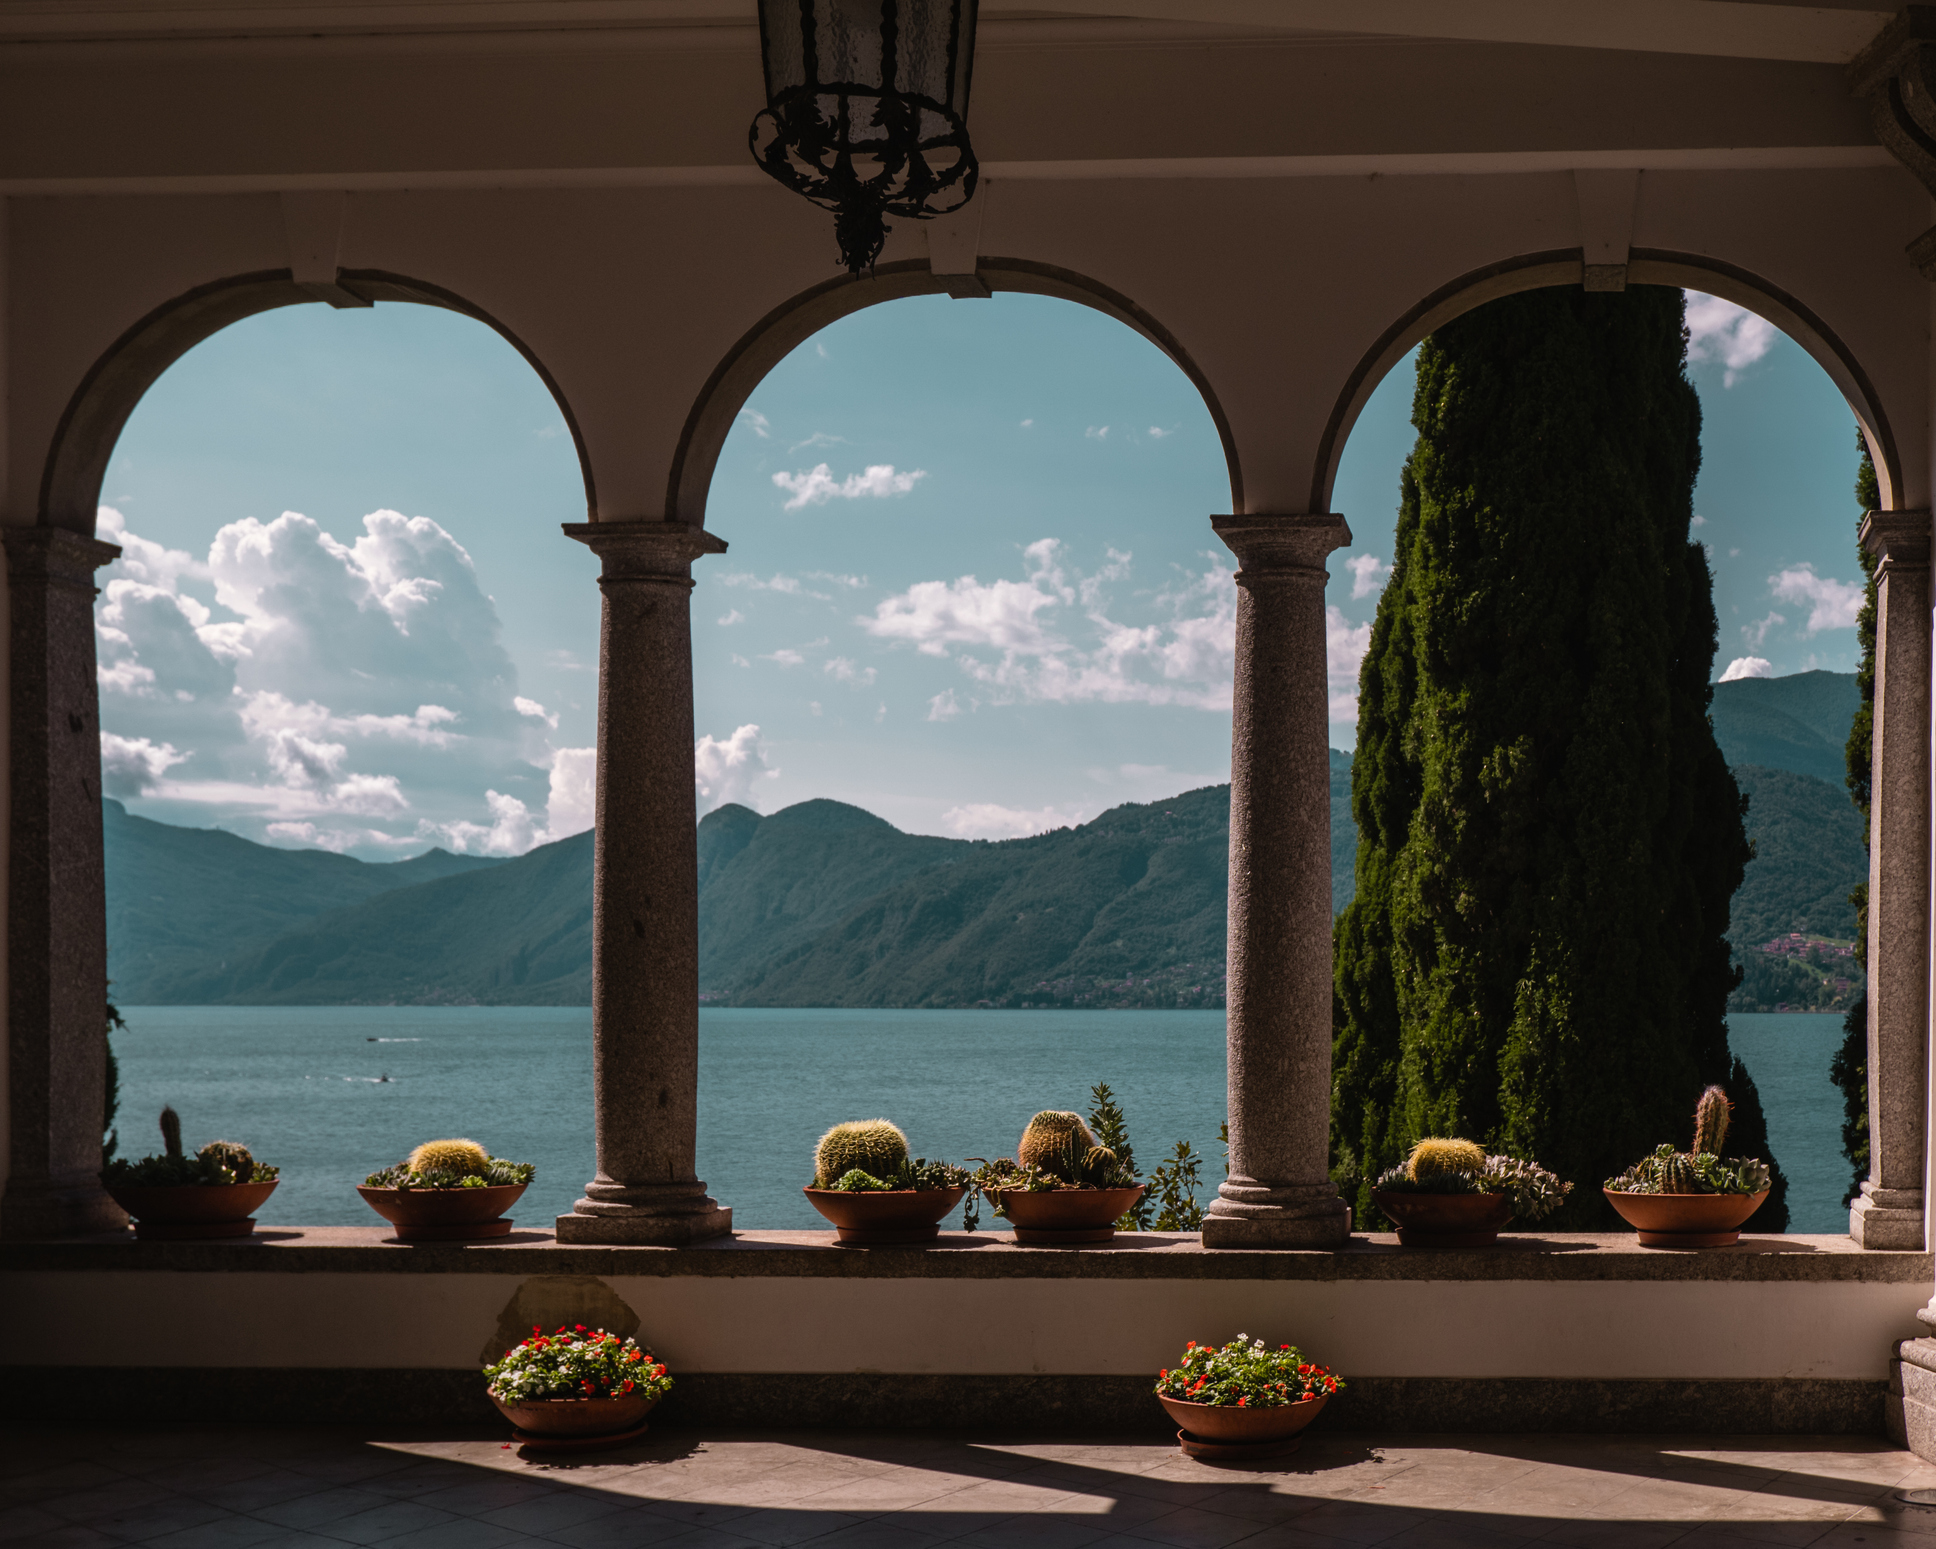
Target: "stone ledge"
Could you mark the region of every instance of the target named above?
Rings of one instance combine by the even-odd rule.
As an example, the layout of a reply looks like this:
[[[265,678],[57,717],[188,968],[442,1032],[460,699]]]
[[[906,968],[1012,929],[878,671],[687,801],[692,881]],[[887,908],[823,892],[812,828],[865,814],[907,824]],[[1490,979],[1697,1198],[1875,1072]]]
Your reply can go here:
[[[1885,1428],[1886,1382],[1824,1379],[1534,1379],[1353,1377],[1317,1423],[1325,1430],[1435,1432],[1670,1432],[1700,1434],[1881,1434]],[[1149,1375],[901,1375],[862,1373],[682,1373],[651,1423],[663,1429],[990,1430],[1005,1433],[1069,1434],[1093,1431],[1161,1435],[1174,1429],[1152,1397]],[[352,1370],[0,1366],[0,1379],[16,1406],[44,1420],[98,1421],[102,1391],[115,1393],[115,1414],[122,1420],[504,1426],[473,1370],[402,1368]]]
[[[1695,1252],[1641,1249],[1631,1234],[1508,1235],[1488,1250],[1403,1250],[1389,1234],[1360,1234],[1341,1250],[1205,1250],[1195,1234],[1123,1233],[1111,1244],[1075,1249],[1020,1247],[1008,1234],[946,1232],[932,1248],[842,1249],[831,1232],[748,1232],[685,1248],[559,1244],[549,1233],[519,1231],[488,1244],[405,1244],[389,1240],[383,1227],[263,1227],[251,1240],[140,1244],[128,1235],[0,1244],[0,1273],[167,1271],[262,1273],[411,1273],[760,1278],[1232,1280],[1237,1281],[1642,1281],[1928,1283],[1932,1277],[1931,1252],[1862,1250],[1846,1236],[1747,1236],[1735,1247]]]

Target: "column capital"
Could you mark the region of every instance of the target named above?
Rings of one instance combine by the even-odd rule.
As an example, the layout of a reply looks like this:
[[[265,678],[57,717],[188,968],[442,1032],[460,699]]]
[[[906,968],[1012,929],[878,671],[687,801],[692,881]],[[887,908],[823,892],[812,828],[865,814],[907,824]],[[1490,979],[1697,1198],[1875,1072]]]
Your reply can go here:
[[[1920,4],[1904,6],[1848,64],[1845,77],[1850,92],[1867,106],[1875,138],[1931,192],[1936,195],[1936,52],[1936,6]],[[1907,244],[1906,255],[1925,279],[1936,280],[1936,226]]]
[[[1214,531],[1238,559],[1241,568],[1236,578],[1240,586],[1260,572],[1307,572],[1323,576],[1326,556],[1353,541],[1346,519],[1337,514],[1257,513],[1237,515],[1213,515],[1210,519]]]
[[[705,530],[682,523],[656,520],[562,524],[563,534],[590,547],[602,561],[601,579],[689,579],[691,563],[699,557],[727,552],[728,543]]]
[[[90,589],[94,587],[94,571],[121,556],[121,547],[65,528],[36,525],[8,527],[0,531],[0,544],[4,545],[10,582],[32,579]]]
[[[1878,559],[1880,570],[1927,570],[1931,561],[1931,510],[1920,509],[1901,511],[1877,511],[1866,514],[1859,527],[1858,538],[1861,545]]]

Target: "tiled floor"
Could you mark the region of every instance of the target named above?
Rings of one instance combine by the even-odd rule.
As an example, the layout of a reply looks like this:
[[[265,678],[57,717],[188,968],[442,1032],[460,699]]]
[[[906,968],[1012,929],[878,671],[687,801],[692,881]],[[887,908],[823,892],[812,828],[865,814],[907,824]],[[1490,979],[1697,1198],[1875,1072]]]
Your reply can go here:
[[[1326,1549],[1373,1544],[1479,1549],[1539,1542],[1583,1549],[1738,1548],[1747,1545],[1936,1549],[1936,1510],[1902,1502],[1898,1491],[1936,1487],[1936,1469],[1879,1441],[1856,1438],[1489,1437],[1311,1436],[1300,1455],[1260,1469],[1197,1465],[1161,1443],[912,1436],[654,1434],[618,1452],[563,1465],[525,1462],[495,1435],[185,1426],[171,1429],[9,1429],[0,1453],[0,1543],[14,1549],[142,1544],[164,1549],[332,1549],[345,1543],[400,1549],[490,1549],[551,1544],[587,1549],[674,1545],[681,1549],[921,1549],[952,1542],[978,1549]]]

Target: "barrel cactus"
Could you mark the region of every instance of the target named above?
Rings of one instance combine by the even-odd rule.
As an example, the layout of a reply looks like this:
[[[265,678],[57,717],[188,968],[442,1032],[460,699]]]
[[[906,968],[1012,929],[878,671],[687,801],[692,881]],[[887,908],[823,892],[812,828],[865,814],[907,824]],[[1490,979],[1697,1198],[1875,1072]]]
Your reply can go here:
[[[1700,1176],[1693,1157],[1683,1153],[1675,1153],[1660,1159],[1656,1172],[1657,1192],[1664,1194],[1691,1194],[1701,1192]]]
[[[405,1166],[410,1172],[424,1174],[451,1174],[459,1176],[481,1176],[488,1168],[491,1158],[485,1148],[473,1141],[462,1139],[429,1141],[417,1146],[409,1155]]]
[[[197,1154],[198,1159],[211,1171],[219,1170],[227,1182],[235,1184],[249,1183],[253,1180],[256,1164],[249,1150],[240,1143],[218,1140],[202,1147]]]
[[[897,1125],[883,1118],[869,1121],[853,1121],[836,1124],[821,1137],[815,1151],[815,1187],[831,1188],[848,1173],[858,1170],[878,1179],[892,1178],[907,1166],[909,1154],[906,1136]]]
[[[1483,1148],[1476,1143],[1461,1139],[1427,1138],[1415,1143],[1406,1165],[1407,1174],[1415,1182],[1425,1182],[1450,1175],[1477,1177],[1485,1172],[1488,1159]]]
[[[1066,1111],[1045,1110],[1036,1114],[1029,1122],[1018,1144],[1017,1159],[1021,1165],[1066,1177],[1069,1182],[1078,1181],[1073,1175],[1087,1154],[1099,1148],[1092,1132],[1079,1114]]]

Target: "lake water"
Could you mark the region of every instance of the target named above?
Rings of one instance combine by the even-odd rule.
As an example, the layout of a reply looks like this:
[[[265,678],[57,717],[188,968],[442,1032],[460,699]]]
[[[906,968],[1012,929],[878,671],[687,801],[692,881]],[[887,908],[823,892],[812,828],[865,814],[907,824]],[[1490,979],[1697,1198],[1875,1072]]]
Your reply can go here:
[[[166,1102],[180,1111],[187,1143],[239,1139],[283,1171],[267,1220],[318,1225],[376,1224],[353,1186],[424,1139],[466,1135],[501,1156],[537,1164],[537,1178],[514,1214],[532,1226],[568,1210],[593,1172],[589,1008],[131,1008],[115,1045],[121,1068],[121,1155],[159,1150],[153,1117]],[[1223,1176],[1218,1130],[1226,1101],[1222,1012],[703,1010],[700,1014],[699,1174],[745,1229],[825,1226],[801,1195],[816,1138],[834,1120],[885,1115],[900,1123],[917,1153],[949,1160],[1010,1153],[1028,1117],[1043,1107],[1088,1109],[1090,1087],[1106,1080],[1126,1111],[1139,1166],[1145,1173],[1185,1138],[1204,1156],[1208,1190]],[[1754,1075],[1770,1114],[1771,1142],[1790,1178],[1794,1231],[1845,1231],[1839,1096],[1826,1078],[1841,1018],[1793,1014],[1731,1017],[1734,1046]]]

